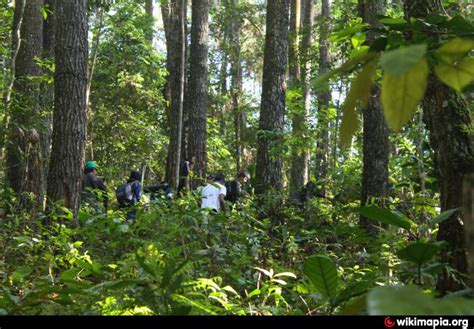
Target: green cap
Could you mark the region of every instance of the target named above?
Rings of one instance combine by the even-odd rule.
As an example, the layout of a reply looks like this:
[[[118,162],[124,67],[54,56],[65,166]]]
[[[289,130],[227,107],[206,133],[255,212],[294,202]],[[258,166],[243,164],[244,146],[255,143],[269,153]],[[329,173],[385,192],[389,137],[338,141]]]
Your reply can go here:
[[[85,167],[88,169],[92,169],[97,167],[97,165],[95,161],[89,161],[87,162]]]

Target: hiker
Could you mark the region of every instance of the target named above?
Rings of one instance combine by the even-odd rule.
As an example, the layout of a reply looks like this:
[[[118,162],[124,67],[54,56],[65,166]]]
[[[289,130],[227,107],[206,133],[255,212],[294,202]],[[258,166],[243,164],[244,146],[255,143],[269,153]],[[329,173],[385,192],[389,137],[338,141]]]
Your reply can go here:
[[[224,199],[226,195],[225,179],[222,174],[216,174],[216,175],[208,177],[209,181],[207,185],[201,190],[201,197],[202,201],[201,204],[201,208],[213,209],[216,212],[225,209],[225,203]]]
[[[159,183],[160,184],[147,186],[143,188],[144,193],[150,193],[150,201],[157,200],[157,199],[166,197],[169,200],[173,199],[173,195],[171,187],[165,182],[163,181]]]
[[[85,166],[84,173],[81,182],[81,202],[83,205],[87,205],[93,208],[97,214],[99,211],[99,201],[102,200],[104,209],[104,212],[107,212],[108,203],[108,199],[107,190],[105,185],[101,179],[97,175],[97,165],[95,161],[88,161]]]
[[[190,185],[189,176],[191,171],[193,170],[195,161],[195,157],[192,157],[190,161],[186,160],[181,163],[179,173],[179,181],[177,193],[179,196],[183,190],[189,191],[190,189]]]
[[[117,200],[119,203],[121,209],[131,208],[127,213],[126,217],[127,221],[133,222],[136,217],[136,210],[133,206],[140,201],[142,191],[140,180],[141,182],[141,174],[137,171],[131,171],[130,176],[126,183],[118,187],[116,191]]]
[[[246,172],[242,171],[238,173],[237,177],[228,184],[226,184],[227,194],[225,200],[229,201],[235,204],[238,200],[240,198],[244,195],[244,189],[245,185],[250,178],[250,175]]]

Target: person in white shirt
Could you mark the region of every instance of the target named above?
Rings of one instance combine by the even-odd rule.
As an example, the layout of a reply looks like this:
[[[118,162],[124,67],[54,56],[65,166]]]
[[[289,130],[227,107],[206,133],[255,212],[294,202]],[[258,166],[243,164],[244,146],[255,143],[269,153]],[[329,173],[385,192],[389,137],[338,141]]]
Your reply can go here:
[[[227,193],[226,188],[224,184],[225,180],[223,174],[216,174],[213,179],[213,181],[209,183],[202,189],[201,194],[202,203],[201,204],[201,208],[208,208],[213,209],[217,212],[224,208],[224,199]]]

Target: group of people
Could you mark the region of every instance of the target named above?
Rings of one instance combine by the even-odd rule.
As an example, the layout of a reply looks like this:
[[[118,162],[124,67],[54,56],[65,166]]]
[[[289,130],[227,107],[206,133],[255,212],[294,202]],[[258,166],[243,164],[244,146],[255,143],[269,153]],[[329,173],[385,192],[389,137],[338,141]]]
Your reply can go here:
[[[218,212],[225,208],[225,200],[235,204],[244,194],[244,188],[251,175],[243,171],[237,175],[236,179],[227,184],[225,182],[225,178],[223,174],[209,175],[207,185],[199,189],[201,197],[201,208],[208,209]],[[116,196],[120,208],[127,209],[127,220],[134,222],[136,215],[136,209],[134,205],[139,202],[142,197],[142,191],[146,193],[150,193],[150,200],[156,199],[159,194],[164,196],[169,199],[173,199],[173,194],[170,186],[163,182],[157,185],[153,185],[142,188],[141,175],[138,171],[131,171],[130,175],[126,183],[119,186],[116,191]],[[93,161],[88,161],[85,166],[84,173],[82,180],[82,186],[81,203],[91,207],[98,213],[101,206],[98,200],[102,200],[103,210],[107,211],[109,201],[106,187],[104,183],[97,175],[97,164]],[[184,182],[188,179],[189,172],[192,168],[192,162],[188,161],[185,164],[186,170],[179,185],[181,189],[189,189],[189,183]]]

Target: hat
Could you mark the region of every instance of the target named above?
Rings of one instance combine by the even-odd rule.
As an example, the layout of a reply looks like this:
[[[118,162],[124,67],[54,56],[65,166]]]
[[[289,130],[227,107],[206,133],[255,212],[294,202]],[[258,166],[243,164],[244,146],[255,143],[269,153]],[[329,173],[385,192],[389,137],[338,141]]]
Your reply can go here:
[[[88,161],[85,166],[86,169],[93,169],[97,167],[97,165],[95,161]]]

